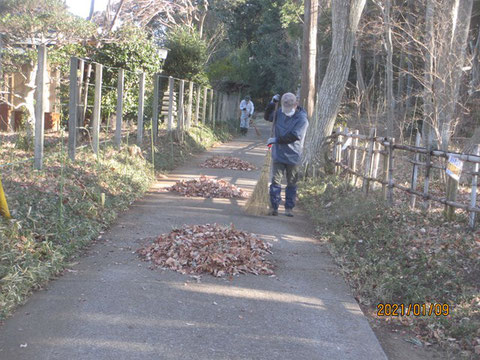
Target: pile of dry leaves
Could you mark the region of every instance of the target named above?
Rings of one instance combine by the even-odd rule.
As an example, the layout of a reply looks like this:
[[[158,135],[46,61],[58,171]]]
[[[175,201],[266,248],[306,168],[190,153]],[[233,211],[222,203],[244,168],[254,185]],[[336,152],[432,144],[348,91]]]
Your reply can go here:
[[[259,239],[256,235],[238,230],[232,225],[228,227],[215,224],[201,225],[185,226],[180,229],[176,229],[168,234],[163,234],[152,244],[137,251],[141,257],[157,266],[174,270],[184,274],[197,274],[208,273],[217,277],[238,275],[247,273],[273,275],[273,265],[264,258],[270,253],[271,245]]]
[[[202,176],[198,179],[189,180],[187,181],[183,180],[176,182],[176,184],[169,188],[169,191],[174,191],[188,197],[195,196],[210,198],[248,198],[247,193],[243,190],[235,186],[224,180],[218,180]]]
[[[244,160],[234,157],[221,157],[215,156],[217,157],[212,157],[207,159],[201,166],[207,168],[214,168],[227,169],[247,171],[251,171],[256,169],[255,166]]]

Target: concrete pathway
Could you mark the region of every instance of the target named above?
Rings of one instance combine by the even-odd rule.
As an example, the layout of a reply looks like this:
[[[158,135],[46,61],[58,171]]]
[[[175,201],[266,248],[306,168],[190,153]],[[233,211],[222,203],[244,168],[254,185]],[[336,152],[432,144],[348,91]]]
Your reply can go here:
[[[49,284],[48,289],[34,294],[0,329],[0,360],[105,359],[200,359],[204,360],[229,359],[338,359],[373,360],[387,359],[367,321],[323,246],[312,238],[305,217],[297,212],[296,218],[246,216],[241,209],[243,201],[219,199],[185,198],[160,190],[179,179],[195,178],[202,174],[222,178],[251,191],[260,173],[200,168],[199,163],[213,155],[228,155],[239,156],[261,167],[265,154],[264,141],[268,134],[268,124],[258,124],[265,138],[259,139],[251,128],[248,136],[218,147],[196,158],[161,181],[142,199],[136,202],[103,237],[104,241],[94,245],[72,270]],[[250,275],[237,277],[232,281],[204,275],[199,283],[193,278],[168,270],[150,270],[148,264],[139,260],[134,251],[150,239],[184,224],[201,224],[205,223],[235,224],[237,228],[255,233],[273,243],[273,260],[276,265],[276,277]]]

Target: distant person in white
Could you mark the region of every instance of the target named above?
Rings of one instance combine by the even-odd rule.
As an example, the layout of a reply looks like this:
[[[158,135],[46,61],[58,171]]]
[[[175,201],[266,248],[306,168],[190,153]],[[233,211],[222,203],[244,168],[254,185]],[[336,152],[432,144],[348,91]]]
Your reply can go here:
[[[240,131],[242,135],[246,135],[248,131],[250,119],[254,112],[254,105],[249,95],[248,95],[241,101],[240,106],[241,113],[240,124]]]

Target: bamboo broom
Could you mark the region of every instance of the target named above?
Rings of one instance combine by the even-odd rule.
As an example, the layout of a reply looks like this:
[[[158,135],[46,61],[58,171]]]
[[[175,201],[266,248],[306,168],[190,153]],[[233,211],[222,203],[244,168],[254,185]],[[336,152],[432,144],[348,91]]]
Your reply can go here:
[[[272,156],[270,147],[267,152],[264,164],[258,181],[251,195],[247,201],[245,207],[245,212],[249,214],[258,216],[261,215],[268,215],[269,211],[270,200],[269,191],[270,169],[271,160]],[[273,137],[278,107],[278,103],[276,103],[273,117],[273,121],[271,130],[270,137]]]

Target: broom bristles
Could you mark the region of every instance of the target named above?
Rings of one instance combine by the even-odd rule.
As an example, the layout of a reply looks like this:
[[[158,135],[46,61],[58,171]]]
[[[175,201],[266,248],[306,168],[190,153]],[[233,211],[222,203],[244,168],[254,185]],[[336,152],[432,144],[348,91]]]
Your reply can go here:
[[[268,187],[270,174],[271,152],[272,151],[268,151],[261,173],[260,177],[252,193],[247,201],[245,205],[245,212],[252,215],[268,215],[270,202],[269,191]]]

